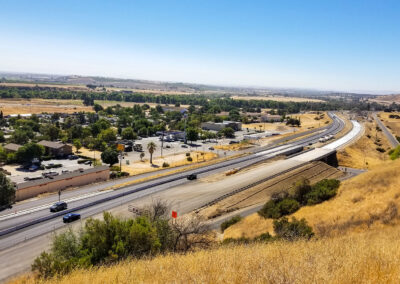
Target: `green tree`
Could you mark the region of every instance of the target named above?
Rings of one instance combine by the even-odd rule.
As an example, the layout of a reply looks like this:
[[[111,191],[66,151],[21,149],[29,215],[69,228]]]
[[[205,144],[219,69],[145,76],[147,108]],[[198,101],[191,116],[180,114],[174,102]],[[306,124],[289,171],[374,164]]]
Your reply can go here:
[[[16,159],[21,163],[27,163],[31,162],[34,158],[38,158],[39,159],[44,155],[45,151],[44,147],[41,145],[32,142],[20,147],[16,153]]]
[[[98,136],[98,139],[107,143],[111,142],[116,141],[116,131],[110,128],[108,129],[102,130]]]
[[[219,131],[219,133],[221,133],[224,137],[229,138],[234,138],[235,136],[235,131],[230,127],[226,127]]]
[[[105,163],[110,165],[111,166],[116,163],[117,163],[119,159],[118,158],[118,153],[115,149],[111,148],[107,148],[106,150],[102,152],[101,157],[102,161]]]
[[[149,144],[148,142],[147,148],[149,152],[150,156],[150,163],[153,164],[152,161],[153,153],[155,152],[156,148],[156,144],[154,142],[150,142]]]
[[[198,130],[195,128],[189,127],[187,130],[187,135],[186,133],[187,140],[191,141],[191,142],[199,140],[198,139]]]
[[[95,103],[93,107],[93,108],[96,113],[103,110],[104,108],[99,104]]]
[[[9,205],[14,203],[15,199],[15,188],[14,186],[8,177],[1,171],[0,172],[0,206]]]
[[[124,129],[123,129],[121,134],[123,139],[129,139],[127,140],[136,139],[137,137],[136,132],[135,134],[132,128],[133,127],[128,127]]]
[[[11,141],[14,143],[22,145],[27,144],[30,138],[28,132],[23,130],[17,129],[16,129],[11,136]]]
[[[82,144],[80,140],[80,139],[75,139],[73,143],[73,144],[75,147],[77,152],[80,152],[78,151],[82,148]]]
[[[140,156],[141,161],[142,161],[145,155],[145,154],[146,153],[142,152],[141,151]]]

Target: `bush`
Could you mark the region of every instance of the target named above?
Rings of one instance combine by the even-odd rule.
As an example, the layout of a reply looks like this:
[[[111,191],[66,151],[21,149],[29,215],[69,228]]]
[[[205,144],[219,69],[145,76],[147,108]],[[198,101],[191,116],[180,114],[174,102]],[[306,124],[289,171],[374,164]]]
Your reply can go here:
[[[400,145],[395,148],[389,151],[389,153],[390,159],[394,160],[400,157]]]
[[[277,237],[282,238],[286,240],[292,241],[303,238],[306,239],[310,239],[314,234],[311,227],[307,223],[305,219],[297,220],[294,216],[291,222],[285,217],[277,221],[276,219],[273,223],[274,229]]]
[[[129,176],[129,173],[127,172],[121,172],[117,171],[119,172],[111,172],[110,175],[110,179],[114,179],[124,177]]]
[[[164,168],[171,166],[166,162],[165,161],[162,165],[163,169]]]
[[[335,196],[340,185],[340,181],[335,179],[324,179],[317,183],[313,186],[312,187],[311,191],[306,194],[304,198],[305,201],[306,199],[306,205],[312,205],[317,204],[330,199],[331,198]]]
[[[270,218],[277,219],[285,215],[288,215],[293,213],[297,211],[300,207],[300,206],[299,202],[293,199],[289,198],[285,198],[281,200],[271,200],[266,203],[258,212],[259,215],[265,218]]]
[[[190,157],[190,153],[186,153],[186,157]]]
[[[383,153],[387,151],[381,147],[377,147],[376,149],[377,151]]]
[[[119,172],[120,171],[120,167],[118,166],[111,166],[110,169],[110,171],[114,171]]]
[[[220,227],[222,232],[223,232],[229,227],[235,224],[236,223],[237,223],[243,218],[239,215],[235,215],[237,216],[234,216],[230,219],[223,222]]]
[[[187,157],[187,161],[192,162],[193,161],[192,157],[188,156],[190,157]]]

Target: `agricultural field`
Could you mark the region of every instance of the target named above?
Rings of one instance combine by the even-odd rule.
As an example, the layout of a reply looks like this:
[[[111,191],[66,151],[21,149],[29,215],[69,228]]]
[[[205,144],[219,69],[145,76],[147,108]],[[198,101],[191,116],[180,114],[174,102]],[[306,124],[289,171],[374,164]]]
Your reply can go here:
[[[281,102],[323,102],[323,100],[308,98],[295,97],[275,96],[232,96],[232,99],[239,100],[269,100]]]
[[[305,114],[300,114],[288,115],[291,117],[300,119],[301,123],[301,127],[295,127],[296,131],[303,131],[315,128],[322,127],[332,121],[326,113],[319,114],[313,113],[303,113]],[[262,122],[260,123],[242,124],[242,129],[256,130],[269,131],[280,131],[278,132],[287,131],[292,131],[295,129],[292,127],[287,125],[283,122],[265,123]]]
[[[93,108],[89,106],[84,106],[80,100],[68,100],[48,99],[50,100],[42,99],[0,99],[0,111],[2,111],[4,115],[17,114],[39,114],[44,112],[51,113],[63,113],[86,112],[93,112]]]

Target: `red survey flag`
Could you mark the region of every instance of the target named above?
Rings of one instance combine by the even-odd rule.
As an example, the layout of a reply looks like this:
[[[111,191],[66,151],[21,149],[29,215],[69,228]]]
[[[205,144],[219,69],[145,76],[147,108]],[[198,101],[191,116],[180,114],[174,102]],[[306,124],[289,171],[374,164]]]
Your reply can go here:
[[[172,218],[177,218],[177,214],[178,215],[176,211],[172,211]]]

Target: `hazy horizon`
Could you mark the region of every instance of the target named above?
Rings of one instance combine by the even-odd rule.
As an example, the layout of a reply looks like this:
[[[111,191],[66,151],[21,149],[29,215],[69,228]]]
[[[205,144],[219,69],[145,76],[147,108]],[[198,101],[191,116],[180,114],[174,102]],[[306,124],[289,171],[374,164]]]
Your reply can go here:
[[[139,2],[133,1],[86,1],[82,3],[78,1],[59,2],[47,1],[34,2],[17,0],[3,3],[0,13],[0,31],[3,35],[0,50],[0,70],[7,72],[94,76],[240,87],[292,89],[373,93],[400,93],[400,82],[396,76],[400,73],[400,56],[398,52],[400,41],[400,20],[397,15],[400,10],[400,4],[396,1],[323,1],[257,1],[250,3],[235,1],[204,1],[200,2],[174,1],[169,2],[157,1]]]

